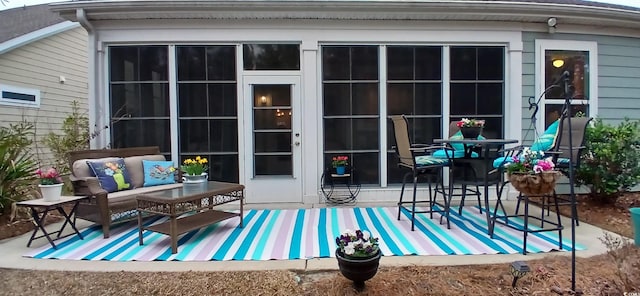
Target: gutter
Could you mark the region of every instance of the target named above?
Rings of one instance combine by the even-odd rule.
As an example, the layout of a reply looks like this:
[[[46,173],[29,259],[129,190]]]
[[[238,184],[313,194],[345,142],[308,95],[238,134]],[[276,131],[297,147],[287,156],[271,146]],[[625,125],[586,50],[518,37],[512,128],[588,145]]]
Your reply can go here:
[[[99,127],[104,126],[101,122],[108,112],[98,113],[105,108],[100,108],[104,101],[102,99],[102,69],[101,64],[104,59],[104,52],[98,37],[98,33],[89,21],[83,8],[78,8],[76,11],[76,19],[88,33],[88,63],[87,67],[88,79],[88,96],[87,100],[89,117],[89,125],[90,135],[97,131]],[[105,147],[104,143],[106,143],[105,135],[96,134],[96,136],[89,139],[90,144],[90,148]]]

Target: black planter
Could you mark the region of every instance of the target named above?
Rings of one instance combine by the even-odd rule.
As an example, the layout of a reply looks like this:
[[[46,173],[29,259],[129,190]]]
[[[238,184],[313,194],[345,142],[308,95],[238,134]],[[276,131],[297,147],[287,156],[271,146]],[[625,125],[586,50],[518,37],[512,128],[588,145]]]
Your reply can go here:
[[[480,134],[482,130],[482,127],[461,127],[460,130],[462,134],[465,139],[477,139],[477,138]]]
[[[360,259],[355,259],[345,258],[338,248],[335,253],[341,273],[348,279],[353,281],[353,285],[357,291],[362,291],[365,285],[365,281],[371,279],[377,272],[381,255],[380,251],[372,257]]]

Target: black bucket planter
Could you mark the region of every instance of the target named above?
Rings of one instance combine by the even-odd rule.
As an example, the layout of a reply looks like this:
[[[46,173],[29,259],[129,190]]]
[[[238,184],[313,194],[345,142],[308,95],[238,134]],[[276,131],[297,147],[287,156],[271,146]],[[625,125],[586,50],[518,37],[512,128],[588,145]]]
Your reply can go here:
[[[343,276],[353,281],[354,288],[358,291],[362,291],[365,285],[365,281],[374,277],[377,272],[379,265],[379,261],[381,257],[381,253],[380,251],[372,257],[360,259],[355,259],[345,258],[338,248],[335,253],[338,262],[339,268]]]
[[[477,138],[480,134],[482,130],[482,127],[461,127],[460,130],[462,134],[465,139],[477,139]]]

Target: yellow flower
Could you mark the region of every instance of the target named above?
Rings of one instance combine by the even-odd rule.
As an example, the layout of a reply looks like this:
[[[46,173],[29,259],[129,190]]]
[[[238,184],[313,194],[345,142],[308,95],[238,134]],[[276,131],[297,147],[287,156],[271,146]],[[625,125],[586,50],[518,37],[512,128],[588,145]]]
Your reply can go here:
[[[206,165],[208,162],[207,158],[201,157],[202,156],[198,156],[194,159],[188,158],[183,161],[183,165],[181,166],[181,170],[188,175],[200,175],[206,171],[207,169],[207,165]]]

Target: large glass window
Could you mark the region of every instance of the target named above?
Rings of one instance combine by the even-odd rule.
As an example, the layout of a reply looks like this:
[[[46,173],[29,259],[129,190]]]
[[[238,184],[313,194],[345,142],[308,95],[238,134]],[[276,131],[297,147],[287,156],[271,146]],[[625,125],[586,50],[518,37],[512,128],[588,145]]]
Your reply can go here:
[[[405,114],[409,120],[409,129],[411,140],[417,143],[431,143],[434,138],[441,138],[442,106],[442,46],[388,46],[386,62],[387,66],[387,108],[389,116]],[[387,130],[387,158],[389,164],[398,164],[397,154],[391,148],[394,144],[393,126],[390,119],[388,119]],[[403,174],[401,169],[393,165],[388,165],[388,183],[401,183]]]
[[[450,53],[450,120],[454,121],[465,117],[470,118],[483,119],[487,122],[482,134],[488,138],[503,138],[504,98],[504,67],[505,60],[504,47],[482,46],[451,46]]]
[[[300,70],[300,52],[298,44],[243,44],[243,58],[244,70]]]
[[[143,146],[159,146],[162,153],[170,157],[169,92],[168,71],[167,60],[168,46],[115,46],[109,48],[110,66],[109,78],[110,84],[110,97],[111,147],[116,148]]]
[[[324,167],[330,167],[332,155],[348,155],[352,166],[356,168],[360,182],[364,184],[380,184],[379,167],[379,82],[379,53],[378,46],[322,46],[323,113],[324,137]]]
[[[588,116],[589,112],[588,108],[590,95],[589,90],[590,81],[589,60],[589,51],[561,50],[545,50],[544,74],[545,80],[546,97],[544,109],[545,111],[545,129],[552,123],[560,117],[564,105],[565,93],[571,98],[571,103],[570,114],[573,116],[580,112]]]
[[[198,155],[207,157],[209,161],[209,175],[212,180],[235,182],[239,181],[238,160],[237,95],[235,46],[178,46],[176,48],[178,80],[178,113],[180,148],[181,161],[186,158],[192,158]]]

